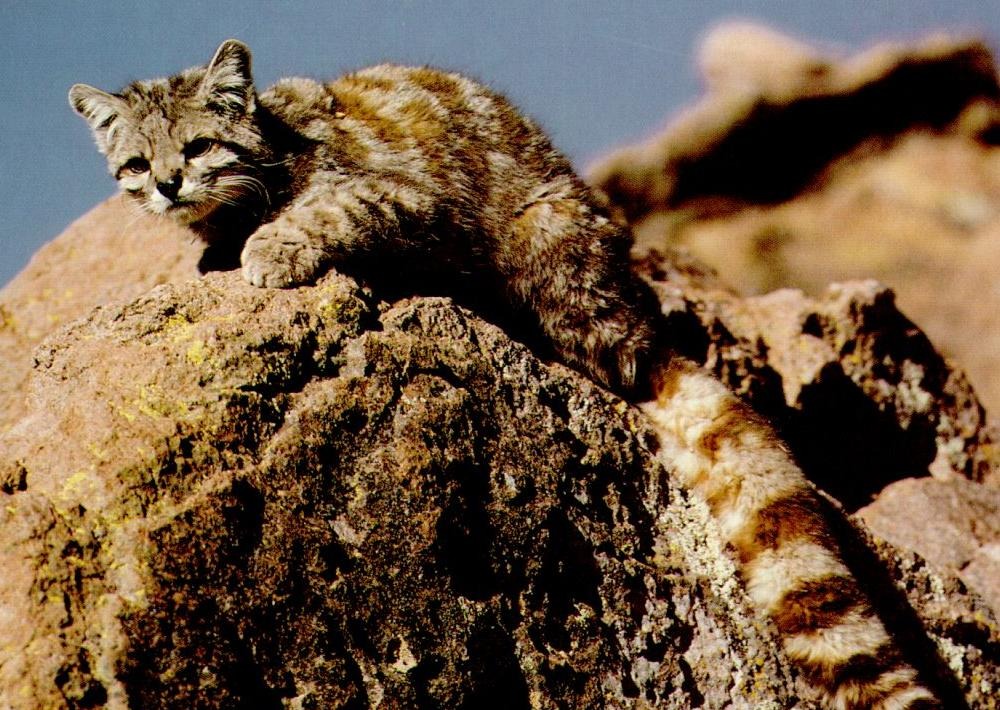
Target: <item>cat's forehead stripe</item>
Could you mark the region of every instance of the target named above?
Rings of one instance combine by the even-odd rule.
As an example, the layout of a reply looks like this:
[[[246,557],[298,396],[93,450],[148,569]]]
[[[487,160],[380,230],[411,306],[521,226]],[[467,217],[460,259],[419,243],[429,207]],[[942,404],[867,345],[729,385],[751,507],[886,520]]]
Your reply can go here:
[[[123,97],[128,101],[137,119],[141,120],[151,114],[158,114],[169,120],[175,120],[184,112],[184,104],[194,96],[199,85],[200,77],[191,72],[186,73],[168,78],[134,82],[122,92]]]

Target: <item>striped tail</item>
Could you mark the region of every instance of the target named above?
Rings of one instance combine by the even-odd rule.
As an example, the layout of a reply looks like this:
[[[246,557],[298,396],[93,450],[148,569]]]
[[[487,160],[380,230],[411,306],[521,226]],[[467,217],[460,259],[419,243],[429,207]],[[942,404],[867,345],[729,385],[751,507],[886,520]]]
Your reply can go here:
[[[827,707],[838,710],[912,710],[944,707],[934,694],[920,684],[915,669],[906,662],[854,578],[841,559],[837,545],[822,514],[821,501],[771,427],[710,374],[690,362],[678,359],[657,374],[653,389],[658,399],[638,405],[653,423],[660,442],[663,460],[676,470],[684,484],[706,502],[720,526],[723,539],[735,549],[746,589],[757,609],[768,615],[782,636],[785,654],[823,695]]]

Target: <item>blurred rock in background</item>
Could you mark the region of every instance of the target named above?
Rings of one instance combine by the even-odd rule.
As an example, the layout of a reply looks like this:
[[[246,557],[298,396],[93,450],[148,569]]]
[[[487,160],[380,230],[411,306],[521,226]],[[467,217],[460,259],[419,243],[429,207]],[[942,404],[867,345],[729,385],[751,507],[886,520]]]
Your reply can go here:
[[[940,36],[912,45],[886,44],[853,57],[837,58],[764,28],[739,24],[722,26],[704,40],[700,58],[707,94],[648,142],[614,153],[592,168],[590,176],[634,227],[640,250],[668,244],[685,248],[717,270],[723,281],[745,294],[760,294],[782,287],[796,287],[816,296],[832,281],[874,278],[896,291],[900,308],[966,370],[988,408],[1000,408],[1000,232],[1000,92],[995,61],[989,48],[979,41]]]

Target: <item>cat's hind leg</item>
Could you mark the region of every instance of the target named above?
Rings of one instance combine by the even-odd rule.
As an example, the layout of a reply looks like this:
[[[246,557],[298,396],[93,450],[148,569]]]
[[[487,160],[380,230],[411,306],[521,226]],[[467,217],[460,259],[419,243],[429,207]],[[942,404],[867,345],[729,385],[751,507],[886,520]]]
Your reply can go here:
[[[603,384],[626,395],[645,382],[643,372],[652,349],[654,320],[659,312],[654,299],[631,272],[627,254],[632,241],[628,232],[611,221],[594,206],[587,189],[573,181],[556,179],[535,191],[531,198],[516,213],[510,225],[509,238],[499,245],[498,266],[513,299],[534,313],[541,328],[561,358]]]

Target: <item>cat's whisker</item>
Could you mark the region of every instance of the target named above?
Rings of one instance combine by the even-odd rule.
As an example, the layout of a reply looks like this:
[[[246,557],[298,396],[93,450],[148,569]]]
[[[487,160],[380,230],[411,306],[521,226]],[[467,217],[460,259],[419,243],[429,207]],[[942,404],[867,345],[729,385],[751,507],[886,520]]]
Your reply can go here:
[[[211,200],[220,204],[233,207],[239,206],[238,195],[225,191],[220,190],[207,193],[206,197]]]
[[[128,232],[135,224],[149,216],[149,214],[134,204],[130,204],[127,209],[131,212],[131,217],[121,228],[118,235],[118,240],[123,239]]]
[[[295,157],[290,157],[280,161],[270,162],[263,162],[257,163],[258,166],[263,167],[274,167],[291,164],[295,161]],[[246,162],[244,161],[240,160],[240,162]]]
[[[228,175],[220,178],[216,183],[216,186],[227,188],[230,187],[245,188],[257,194],[266,204],[266,209],[271,208],[271,198],[266,186],[263,181],[255,177],[248,175]]]

